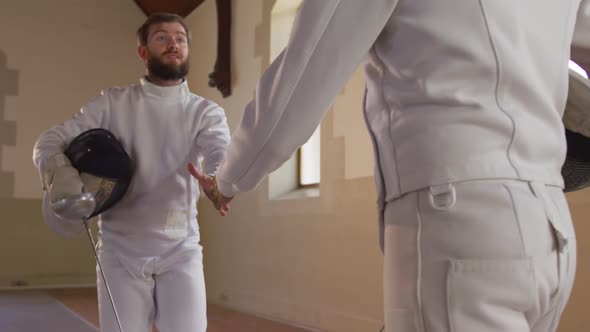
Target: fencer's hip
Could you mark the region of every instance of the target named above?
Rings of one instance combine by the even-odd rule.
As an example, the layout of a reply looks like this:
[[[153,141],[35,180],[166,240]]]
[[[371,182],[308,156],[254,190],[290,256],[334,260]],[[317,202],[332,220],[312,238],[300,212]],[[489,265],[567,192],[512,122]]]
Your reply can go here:
[[[554,331],[570,292],[575,268],[575,237],[566,201],[560,188],[518,181],[471,181],[428,188],[408,194],[387,204],[385,211],[385,259],[384,270],[385,322],[387,332],[442,331],[460,332],[465,331]],[[552,317],[543,322],[541,317]],[[539,330],[530,329],[539,325]]]

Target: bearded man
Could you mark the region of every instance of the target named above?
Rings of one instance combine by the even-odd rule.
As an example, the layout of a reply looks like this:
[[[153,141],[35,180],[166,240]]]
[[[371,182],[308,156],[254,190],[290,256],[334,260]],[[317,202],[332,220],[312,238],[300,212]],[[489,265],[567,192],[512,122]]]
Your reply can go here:
[[[81,133],[94,128],[105,128],[117,137],[134,162],[134,174],[126,194],[116,205],[99,215],[99,239],[97,250],[104,274],[109,284],[123,330],[127,332],[151,332],[154,321],[161,332],[182,331],[206,332],[206,301],[200,240],[196,204],[200,189],[185,167],[187,163],[197,164],[199,169],[210,175],[215,175],[218,166],[223,159],[229,140],[229,131],[224,110],[213,102],[190,92],[185,78],[189,70],[190,31],[180,16],[160,12],[150,16],[137,32],[139,43],[138,52],[146,67],[146,74],[138,84],[108,89],[87,103],[75,117],[43,132],[35,144],[33,158],[43,180],[44,190],[44,219],[53,230],[64,236],[76,236],[84,230],[81,220],[66,220],[56,217],[50,205],[69,196],[79,195],[86,190],[78,172],[63,153],[65,146]],[[97,273],[97,281],[101,331],[118,331],[115,311],[110,308],[109,295],[104,285],[101,273]]]

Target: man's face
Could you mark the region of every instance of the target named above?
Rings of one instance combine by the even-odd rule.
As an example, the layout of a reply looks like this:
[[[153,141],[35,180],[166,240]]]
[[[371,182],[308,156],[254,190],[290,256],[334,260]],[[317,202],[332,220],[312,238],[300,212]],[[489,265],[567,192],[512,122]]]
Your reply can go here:
[[[188,49],[188,40],[186,32],[181,24],[174,22],[163,22],[165,23],[156,24],[149,28],[148,34],[147,45],[139,47],[139,54],[146,63],[150,74],[165,80],[174,80],[184,78],[188,73],[189,68]]]

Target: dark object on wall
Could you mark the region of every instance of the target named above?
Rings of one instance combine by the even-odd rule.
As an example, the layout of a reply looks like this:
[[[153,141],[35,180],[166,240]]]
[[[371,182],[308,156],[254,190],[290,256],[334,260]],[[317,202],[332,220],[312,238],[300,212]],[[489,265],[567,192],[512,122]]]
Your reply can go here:
[[[231,0],[216,0],[217,9],[218,27],[217,57],[213,72],[208,75],[208,82],[209,86],[218,88],[224,98],[231,95],[231,63],[230,59],[231,51]],[[157,12],[167,12],[177,14],[184,18],[205,1],[203,0],[169,0],[165,1],[157,0],[134,0],[146,15],[150,15]]]
[[[231,0],[216,0],[218,21],[218,35],[217,58],[213,72],[209,74],[209,86],[213,87],[217,87],[224,97],[227,97],[231,95],[231,63],[230,59],[231,23]]]
[[[147,16],[157,12],[164,12],[173,13],[179,15],[184,18],[188,15],[202,3],[205,1],[203,0],[168,0],[164,1],[160,0],[134,0],[137,4],[143,11]]]

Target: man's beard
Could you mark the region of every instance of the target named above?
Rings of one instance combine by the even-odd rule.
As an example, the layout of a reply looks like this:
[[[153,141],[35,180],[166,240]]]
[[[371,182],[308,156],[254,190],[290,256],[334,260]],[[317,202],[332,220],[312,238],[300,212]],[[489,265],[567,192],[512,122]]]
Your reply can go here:
[[[176,80],[184,78],[188,74],[190,65],[188,58],[179,65],[171,64],[167,64],[162,61],[161,62],[161,58],[152,55],[147,61],[147,67],[150,74],[163,80]]]

